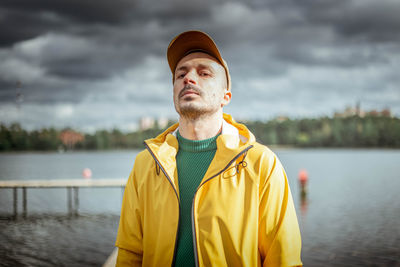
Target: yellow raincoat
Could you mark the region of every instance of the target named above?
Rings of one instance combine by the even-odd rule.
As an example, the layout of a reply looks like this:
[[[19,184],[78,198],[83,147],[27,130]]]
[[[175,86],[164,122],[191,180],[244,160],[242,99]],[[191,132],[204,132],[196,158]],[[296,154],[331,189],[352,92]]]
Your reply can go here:
[[[275,154],[266,147],[256,142],[254,136],[244,125],[237,123],[225,113],[222,134],[218,137],[216,154],[195,194],[192,205],[192,227],[196,266],[297,266],[302,265],[300,257],[301,247],[301,238],[294,206],[285,171]],[[116,244],[119,250],[116,266],[171,266],[174,261],[180,213],[179,204],[179,193],[177,171],[175,158],[178,150],[178,142],[174,133],[179,125],[175,124],[155,138],[145,141],[146,149],[138,154],[134,166],[127,183],[125,190]]]

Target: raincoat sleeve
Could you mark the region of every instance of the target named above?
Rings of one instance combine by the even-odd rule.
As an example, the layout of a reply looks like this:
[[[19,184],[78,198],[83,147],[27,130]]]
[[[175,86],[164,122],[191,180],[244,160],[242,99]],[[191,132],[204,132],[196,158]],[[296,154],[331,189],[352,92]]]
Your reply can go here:
[[[143,252],[142,239],[143,235],[140,202],[138,194],[137,181],[135,174],[135,167],[134,167],[127,182],[124,193],[119,226],[118,230],[117,239],[115,244],[118,248],[118,254],[116,266],[142,266],[142,258]]]
[[[278,158],[274,154],[263,162],[267,167],[263,169],[264,173],[262,173],[260,182],[259,223],[259,249],[261,260],[263,266],[302,266],[301,257],[301,239],[299,227],[295,209],[286,174]]]

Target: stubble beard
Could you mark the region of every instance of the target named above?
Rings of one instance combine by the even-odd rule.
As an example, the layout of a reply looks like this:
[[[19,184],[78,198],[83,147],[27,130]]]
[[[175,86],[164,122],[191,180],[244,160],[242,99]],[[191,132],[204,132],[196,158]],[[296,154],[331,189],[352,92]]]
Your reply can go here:
[[[184,118],[192,121],[197,120],[203,117],[205,117],[216,112],[217,110],[211,103],[207,103],[207,101],[200,103],[197,101],[191,102],[190,99],[184,100],[180,98],[183,92],[190,89],[195,91],[200,95],[196,96],[203,100],[207,97],[202,90],[195,86],[188,84],[181,91],[178,96],[178,98],[175,103],[175,108],[179,115]]]
[[[210,113],[210,112],[204,108],[202,108],[190,103],[190,104],[183,105],[183,107],[180,107],[179,111],[178,112],[180,116],[186,119],[193,121],[193,120],[197,120],[202,117],[207,116],[205,115]]]

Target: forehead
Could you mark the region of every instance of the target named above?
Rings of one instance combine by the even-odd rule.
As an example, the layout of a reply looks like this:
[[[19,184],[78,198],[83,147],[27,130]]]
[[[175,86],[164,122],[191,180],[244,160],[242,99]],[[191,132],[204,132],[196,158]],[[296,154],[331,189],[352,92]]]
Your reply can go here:
[[[212,67],[216,69],[221,68],[223,68],[217,60],[217,59],[208,54],[201,52],[195,52],[187,55],[181,59],[178,63],[176,67],[176,70],[182,67],[187,66],[193,65],[197,65],[201,64],[202,65],[206,65]]]

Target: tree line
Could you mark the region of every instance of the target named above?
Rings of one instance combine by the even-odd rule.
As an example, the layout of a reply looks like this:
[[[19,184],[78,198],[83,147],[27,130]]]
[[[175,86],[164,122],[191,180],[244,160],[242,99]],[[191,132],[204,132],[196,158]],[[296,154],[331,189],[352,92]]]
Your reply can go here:
[[[253,132],[259,142],[266,145],[281,145],[299,147],[367,147],[400,148],[400,119],[395,117],[375,116],[360,117],[354,116],[342,118],[336,117],[332,118],[326,117],[310,119],[286,119],[282,120],[276,119],[265,122],[261,121],[247,121],[243,123]],[[42,151],[69,150],[91,150],[124,149],[143,148],[143,140],[157,136],[162,130],[157,125],[150,129],[124,133],[117,129],[109,130],[99,130],[92,134],[79,132],[69,128],[65,129],[45,128],[46,129],[27,131],[16,123],[9,126],[0,123],[0,151],[25,151],[38,150]]]
[[[246,124],[260,142],[269,145],[285,145],[301,147],[371,147],[394,148],[400,148],[400,118],[381,116],[370,116],[360,117],[355,115],[348,117],[333,117],[335,118],[326,117],[311,119],[301,119],[293,120],[289,119],[281,121],[277,120],[273,120],[266,122],[247,122]]]

